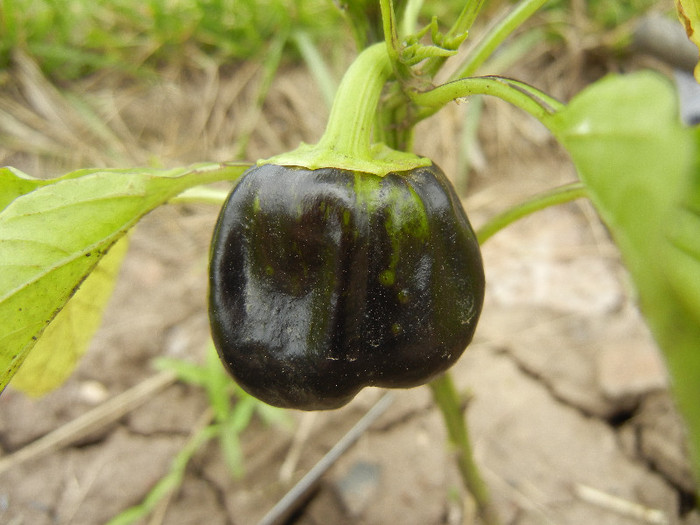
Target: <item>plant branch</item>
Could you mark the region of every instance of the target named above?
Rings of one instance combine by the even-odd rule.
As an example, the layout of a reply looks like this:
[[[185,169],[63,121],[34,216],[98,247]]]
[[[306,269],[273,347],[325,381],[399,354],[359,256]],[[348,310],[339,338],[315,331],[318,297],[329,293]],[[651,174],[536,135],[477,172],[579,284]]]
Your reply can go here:
[[[500,522],[490,498],[488,489],[480,474],[474,459],[467,427],[461,404],[460,398],[449,373],[445,373],[429,383],[434,399],[442,414],[448,434],[449,440],[456,450],[458,467],[465,487],[475,500],[478,514],[485,525],[498,525]]]
[[[477,234],[477,239],[481,245],[492,236],[502,229],[516,221],[529,215],[535,212],[551,206],[565,203],[588,196],[584,183],[576,182],[547,191],[511,208],[489,220],[485,225],[478,229]]]
[[[552,126],[552,117],[565,106],[554,98],[535,88],[522,82],[499,76],[486,76],[465,78],[446,83],[425,92],[411,94],[412,101],[422,108],[416,115],[416,123],[432,115],[451,101],[462,99],[472,95],[491,95],[502,99],[528,112],[549,128]]]
[[[391,72],[389,56],[387,54],[387,45],[382,41],[366,49],[360,54],[347,71],[336,93],[325,132],[315,148],[320,154],[331,152],[350,158],[371,159],[370,143],[377,106],[382,89]]]

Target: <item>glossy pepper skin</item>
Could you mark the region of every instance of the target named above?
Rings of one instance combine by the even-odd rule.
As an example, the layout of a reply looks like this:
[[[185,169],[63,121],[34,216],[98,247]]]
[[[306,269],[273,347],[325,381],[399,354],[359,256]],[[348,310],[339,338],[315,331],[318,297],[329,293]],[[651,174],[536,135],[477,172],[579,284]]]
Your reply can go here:
[[[223,363],[243,389],[271,405],[308,410],[337,408],[349,402],[363,386],[410,387],[423,384],[452,365],[471,341],[482,306],[484,291],[484,275],[479,247],[467,217],[450,183],[436,165],[380,176],[331,168],[314,170],[266,164],[248,170],[228,198],[220,214],[212,242],[210,270],[210,316],[213,338]]]

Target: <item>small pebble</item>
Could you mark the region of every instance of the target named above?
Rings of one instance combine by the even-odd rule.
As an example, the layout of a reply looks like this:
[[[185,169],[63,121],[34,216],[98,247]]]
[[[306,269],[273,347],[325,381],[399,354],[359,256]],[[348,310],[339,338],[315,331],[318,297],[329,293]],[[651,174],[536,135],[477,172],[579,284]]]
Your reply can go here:
[[[82,382],[79,388],[79,395],[81,400],[90,405],[97,405],[105,401],[109,396],[109,392],[105,385],[98,381],[94,380],[87,380]]]
[[[376,495],[380,480],[381,468],[378,464],[359,461],[350,468],[346,474],[334,482],[334,486],[335,492],[339,499],[341,504],[349,516],[356,518],[361,515]]]

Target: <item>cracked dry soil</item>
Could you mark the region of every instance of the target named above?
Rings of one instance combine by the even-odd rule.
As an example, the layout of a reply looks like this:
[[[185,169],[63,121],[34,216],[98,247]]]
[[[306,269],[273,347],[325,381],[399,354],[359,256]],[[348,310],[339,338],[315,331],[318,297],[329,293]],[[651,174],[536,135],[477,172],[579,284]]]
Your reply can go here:
[[[579,204],[543,212],[500,234],[483,248],[490,287],[477,337],[453,370],[458,385],[470,394],[467,413],[476,455],[505,523],[610,524],[699,523],[692,505],[693,483],[685,456],[683,427],[669,397],[663,363],[637,312],[624,294],[623,274],[616,259],[585,254],[601,248]],[[11,453],[123,389],[155,373],[148,359],[162,355],[199,359],[208,328],[204,309],[206,234],[216,215],[206,208],[162,209],[150,216],[137,232],[106,325],[74,377],[57,392],[35,401],[9,389],[0,400],[0,435],[4,453]],[[102,523],[141,499],[165,471],[207,408],[203,393],[192,387],[176,383],[159,393],[142,406],[70,446],[10,468],[0,476],[0,521],[10,524]],[[426,388],[398,392],[392,407],[330,471],[297,523],[469,523],[470,506],[459,504],[460,485],[442,425]],[[163,524],[256,523],[295,480],[310,468],[376,400],[381,392],[369,388],[345,409],[311,416],[292,412],[293,428],[268,428],[257,421],[243,433],[246,476],[232,481],[216,446],[210,445],[193,459],[182,487],[163,510]],[[338,496],[338,482],[358,463],[376,465],[380,476],[370,495],[351,509]],[[312,418],[312,429],[289,481],[280,480],[280,469],[290,449],[296,429],[304,418]],[[579,247],[573,256],[565,249],[567,244]]]
[[[629,286],[614,247],[587,202],[578,202],[540,212],[496,235],[483,248],[487,279],[487,300],[475,340],[452,371],[457,385],[469,396],[466,411],[476,457],[505,524],[577,525],[698,524],[700,519],[693,509],[694,483],[688,466],[684,429],[671,400],[663,362],[629,295]],[[190,206],[157,209],[136,229],[122,274],[103,326],[75,374],[62,388],[36,401],[9,388],[0,398],[0,446],[5,457],[153,375],[152,358],[162,355],[202,361],[209,329],[205,310],[207,246],[217,212],[210,207]],[[143,404],[76,441],[6,469],[0,476],[0,523],[13,525],[100,524],[140,501],[167,469],[208,408],[204,393],[193,387],[175,382],[154,394]],[[298,524],[384,524],[427,525],[473,523],[473,504],[464,495],[442,422],[426,387],[397,392],[392,406],[329,471],[313,497],[295,518]],[[367,388],[350,405],[336,411],[307,414],[290,411],[290,427],[267,427],[256,419],[242,434],[246,476],[234,481],[225,467],[219,448],[212,443],[193,457],[180,489],[156,509],[148,524],[255,524],[303,474],[307,472],[379,398],[383,392]],[[507,152],[484,136],[486,165],[479,168],[465,204],[476,227],[497,211],[537,190],[574,179],[573,168],[537,125],[526,119],[514,122],[523,138],[509,138]],[[454,172],[454,152],[449,145],[458,119],[446,115],[440,131],[424,130],[426,152],[449,173]],[[342,487],[359,465],[375,473],[367,491],[350,496]],[[486,102],[486,122],[512,124],[515,114]]]

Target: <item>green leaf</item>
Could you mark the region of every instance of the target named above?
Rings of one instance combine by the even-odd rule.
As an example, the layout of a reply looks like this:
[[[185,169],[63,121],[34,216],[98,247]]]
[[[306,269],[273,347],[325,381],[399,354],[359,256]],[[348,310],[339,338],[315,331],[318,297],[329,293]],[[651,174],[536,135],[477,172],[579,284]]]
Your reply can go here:
[[[0,212],[17,198],[30,192],[42,186],[53,184],[57,181],[80,177],[101,170],[91,169],[83,169],[71,172],[55,179],[37,179],[13,167],[2,167],[0,170]],[[111,170],[116,172],[119,170]]]
[[[31,177],[14,168],[8,167],[4,167],[0,169],[0,210],[4,209],[8,204],[18,197],[32,191],[41,185],[43,181]]]
[[[684,26],[689,39],[700,49],[700,5],[697,0],[676,0],[675,2],[679,18]],[[695,77],[700,83],[700,61],[695,69]]]
[[[690,429],[696,472],[700,473],[700,361],[700,325],[697,308],[700,303],[700,232],[697,160],[698,144],[693,138],[693,131],[680,124],[674,87],[664,78],[649,71],[624,76],[610,76],[586,89],[573,99],[569,106],[553,117],[552,128],[571,155],[594,204],[613,235],[637,289],[641,309],[667,360],[676,399]]]
[[[114,288],[120,267],[127,250],[128,244],[125,237],[114,245],[86,279],[74,295],[46,329],[37,343],[13,379],[11,386],[31,396],[37,397],[45,394],[61,385],[70,375],[85,352],[102,319],[102,315]]]
[[[65,175],[16,198],[0,212],[0,342],[0,390],[6,386],[51,320],[55,317],[108,250],[145,214],[190,187],[226,179],[237,179],[248,165],[208,164],[170,170],[83,170]],[[21,175],[5,173],[6,181],[13,183],[12,175],[21,180]],[[21,181],[14,181],[21,191],[26,188]]]
[[[666,232],[670,245],[669,250],[663,254],[670,260],[667,266],[669,281],[673,287],[676,295],[698,324],[700,324],[700,127],[695,127],[696,158],[695,165],[686,184],[682,186],[680,205],[674,208]]]

